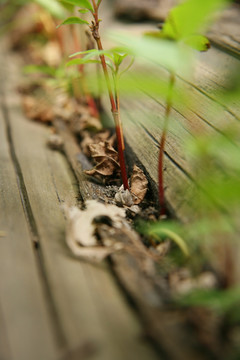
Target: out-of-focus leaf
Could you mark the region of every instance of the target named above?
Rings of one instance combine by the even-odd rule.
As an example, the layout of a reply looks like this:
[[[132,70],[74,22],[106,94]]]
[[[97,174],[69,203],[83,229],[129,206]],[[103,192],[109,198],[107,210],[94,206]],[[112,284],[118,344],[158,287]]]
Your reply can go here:
[[[210,47],[210,43],[208,39],[204,36],[200,35],[190,35],[186,38],[183,38],[181,41],[185,44],[196,50],[201,51],[205,51],[209,49]],[[162,31],[152,31],[150,32],[146,32],[144,35],[151,38],[162,40],[166,39]],[[176,39],[171,39],[174,40]]]
[[[55,0],[50,0],[52,1],[46,0],[33,0],[37,3],[44,8],[52,15],[57,18],[62,19],[66,16],[63,6],[60,4]]]
[[[89,50],[77,52],[73,54],[72,54],[68,57],[72,57],[80,55],[86,55],[85,58],[90,58],[95,56],[106,55],[110,57],[111,56],[111,52],[108,50],[101,50],[95,49],[91,49]]]
[[[150,228],[149,234],[151,235],[160,236],[158,237],[164,236],[172,240],[181,250],[185,256],[189,256],[189,251],[188,247],[186,243],[181,236],[180,236],[174,231],[168,228],[163,224],[159,223],[159,227],[154,230],[151,230]]]
[[[68,62],[66,65],[67,66],[77,65],[86,64],[101,63],[101,61],[99,60],[94,60],[82,58],[83,59],[74,59]]]
[[[178,303],[184,306],[199,306],[211,308],[222,313],[227,312],[233,305],[239,304],[240,294],[240,287],[235,287],[237,288],[232,288],[224,291],[218,290],[195,290],[188,294],[178,299]]]
[[[89,24],[88,22],[84,20],[79,18],[80,17],[70,17],[65,20],[59,25],[56,27],[58,28],[63,25],[76,24]]]
[[[28,65],[23,68],[24,73],[41,73],[50,76],[54,77],[56,74],[56,68],[48,66],[42,65]]]
[[[189,36],[197,33],[203,29],[207,24],[211,18],[212,15],[218,10],[224,7],[228,3],[231,1],[227,0],[200,0],[188,0],[171,10],[163,26],[162,30],[162,34],[165,38],[169,39],[180,40]]]
[[[199,51],[205,51],[209,49],[210,47],[210,42],[207,38],[207,37],[200,35],[191,35],[183,40],[183,42],[187,45],[188,45],[192,48]]]
[[[84,14],[89,12],[89,10],[87,9],[79,9],[78,12]]]
[[[169,40],[165,40],[159,41],[158,39],[147,37],[140,37],[132,36],[124,34],[117,33],[113,33],[108,35],[115,41],[120,43],[129,49],[128,53],[138,57],[138,61],[146,62],[146,60],[158,64],[171,71],[175,72],[181,72],[181,74],[185,74],[189,72],[190,68],[190,64],[192,59],[192,53],[187,46],[182,46],[179,44]]]
[[[93,11],[93,8],[91,4],[88,0],[64,0],[65,2],[79,7],[89,9],[87,10]]]
[[[165,101],[168,95],[169,91],[169,85],[166,79],[159,77],[157,77],[153,74],[148,73],[144,72],[137,71],[133,73],[126,73],[122,80],[120,77],[119,85],[119,89],[124,95],[129,94],[133,96],[137,96],[139,97],[149,95],[157,99],[161,98]],[[172,90],[172,99],[175,105],[183,102],[185,97],[185,93],[178,91],[177,87]]]

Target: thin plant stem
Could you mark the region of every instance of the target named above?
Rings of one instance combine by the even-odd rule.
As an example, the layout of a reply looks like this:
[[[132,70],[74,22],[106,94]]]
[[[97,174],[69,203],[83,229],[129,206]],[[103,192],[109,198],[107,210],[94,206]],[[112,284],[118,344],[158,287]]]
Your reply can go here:
[[[120,166],[122,177],[124,188],[124,190],[129,189],[127,177],[125,162],[124,153],[125,149],[123,133],[121,120],[120,117],[119,96],[117,74],[115,78],[114,76],[115,97],[116,109],[117,110],[113,115],[116,128],[116,133],[118,141],[118,149]]]
[[[121,122],[119,112],[119,99],[118,90],[116,94],[116,85],[115,88],[115,95],[114,97],[106,62],[105,57],[102,53],[100,56],[101,63],[103,70],[108,91],[110,101],[111,105],[111,109],[115,125],[116,133],[118,148],[118,152],[120,165],[121,175],[123,183],[124,189],[129,189],[125,162],[124,153],[124,142]],[[92,0],[94,10],[93,14],[94,20],[92,23],[91,29],[93,37],[95,40],[99,51],[102,51],[103,49],[99,32],[98,8],[101,2],[97,6],[95,0]]]
[[[81,75],[81,81],[82,87],[86,102],[87,102],[89,109],[91,115],[97,118],[99,118],[99,113],[95,102],[93,98],[89,92],[86,80],[84,69],[84,64],[79,64],[78,67],[79,72]],[[80,48],[79,50],[79,43],[77,34],[76,30],[76,26],[75,28],[73,24],[71,28],[72,35],[74,42],[74,48],[75,52],[77,52],[82,49]]]
[[[164,124],[162,133],[160,141],[160,146],[158,164],[158,178],[159,194],[160,214],[161,216],[166,215],[165,191],[164,188],[164,153],[165,149],[166,137],[167,135],[169,122],[171,109],[172,107],[172,91],[175,84],[175,74],[171,73],[170,78],[169,87],[169,91],[168,96],[166,102],[166,106]]]

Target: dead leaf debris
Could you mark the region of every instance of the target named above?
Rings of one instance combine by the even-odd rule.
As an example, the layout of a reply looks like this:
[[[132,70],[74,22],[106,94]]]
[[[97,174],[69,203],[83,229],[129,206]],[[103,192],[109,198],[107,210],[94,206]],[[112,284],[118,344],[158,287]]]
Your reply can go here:
[[[138,166],[134,165],[132,173],[130,180],[130,190],[133,197],[133,201],[135,205],[139,204],[144,198],[147,192],[148,188],[148,181],[142,169],[141,170]]]
[[[125,210],[114,205],[101,203],[95,200],[88,200],[86,203],[86,209],[81,210],[76,207],[69,208],[65,207],[65,212],[68,220],[66,232],[66,242],[73,254],[82,258],[95,261],[101,261],[110,254],[123,248],[123,244],[119,242],[110,242],[105,246],[101,246],[98,242],[95,233],[97,225],[95,219],[101,217],[108,218],[111,223],[113,228],[121,228],[126,221],[125,218]]]
[[[106,177],[110,177],[114,175],[115,173],[119,171],[120,166],[119,165],[118,158],[118,154],[116,150],[114,149],[109,141],[105,141],[97,144],[90,144],[89,147],[91,155],[96,164],[96,166],[91,170],[85,171],[86,175],[94,176],[101,179],[102,181],[105,177],[106,182],[107,181]]]

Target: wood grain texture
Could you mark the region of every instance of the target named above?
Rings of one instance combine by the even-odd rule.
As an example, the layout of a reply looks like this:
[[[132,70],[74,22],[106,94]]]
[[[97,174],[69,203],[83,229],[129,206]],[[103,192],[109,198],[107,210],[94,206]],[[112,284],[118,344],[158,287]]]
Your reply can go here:
[[[231,4],[223,13],[220,17],[219,21],[216,22],[209,32],[208,35],[209,39],[226,51],[230,51],[230,52],[239,57],[240,55],[240,33],[239,29],[240,9],[240,4]]]
[[[155,275],[153,258],[149,254],[139,237],[135,232],[124,226],[120,229],[114,229],[105,225],[98,225],[97,230],[98,234],[101,239],[103,244],[108,241],[121,242],[126,246],[128,250],[116,253],[111,255],[112,266],[119,282],[133,302],[137,309],[145,326],[145,333],[157,343],[162,352],[167,358],[177,360],[198,359],[200,360],[204,358],[199,351],[200,347],[194,333],[189,332],[188,325],[183,313],[166,308],[167,300],[169,296],[163,277]],[[81,165],[73,161],[72,165],[79,183],[80,192],[84,201],[95,196],[96,192],[94,187],[88,186],[88,190],[86,193],[86,177],[83,183],[82,180],[83,175],[78,171]],[[67,154],[70,159],[74,158],[76,153],[81,154],[81,151],[75,142],[74,149],[68,146],[68,143],[74,143],[74,136],[66,128],[65,132],[64,138],[67,142],[64,147],[68,149]],[[104,286],[103,291],[103,298],[99,298],[99,304],[101,308],[100,314],[104,317],[104,298],[109,289]],[[100,281],[95,275],[92,280],[95,285],[101,288],[105,282]],[[61,121],[57,121],[56,124],[61,134]],[[116,317],[113,311],[111,319]],[[198,351],[194,350],[198,345]],[[108,321],[107,316],[104,320]]]
[[[54,153],[46,148],[46,142],[48,135],[48,130],[39,124],[32,123],[24,118],[19,107],[19,99],[13,95],[14,84],[13,79],[18,76],[11,60],[9,72],[11,76],[6,90],[7,104],[9,111],[9,117],[14,145],[24,177],[24,180],[38,231],[39,241],[39,253],[42,269],[46,279],[50,297],[55,309],[55,317],[58,323],[58,329],[62,344],[62,359],[78,359],[87,356],[97,360],[132,359],[133,354],[138,359],[153,359],[157,358],[154,352],[148,344],[141,341],[141,327],[137,319],[128,306],[106,264],[97,266],[74,258],[66,247],[64,238],[65,226],[64,214],[60,206],[63,203],[73,204],[76,200],[73,195],[76,191],[74,180],[66,169],[66,163],[62,154]],[[61,173],[61,180],[57,179]]]
[[[42,283],[38,269],[37,260],[34,254],[34,245],[28,228],[21,201],[15,172],[9,146],[4,116],[1,107],[0,118],[0,223],[0,228],[4,233],[0,240],[0,310],[1,314],[0,351],[0,359],[3,360],[50,359],[57,359],[58,355],[51,322],[48,316],[48,305],[44,296],[42,287]]]
[[[186,144],[197,136],[202,135],[213,137],[218,134],[222,135],[225,130],[233,128],[240,131],[240,101],[235,100],[227,103],[222,94],[229,84],[232,77],[240,67],[240,61],[212,46],[208,52],[199,54],[196,60],[195,73],[191,80],[186,80],[178,75],[177,80],[177,88],[179,92],[183,89],[186,93],[184,101],[173,105],[165,149],[165,168],[164,172],[167,202],[172,213],[177,215],[182,221],[187,222],[193,218],[194,214],[191,204],[191,200],[202,185],[198,183],[198,179],[194,163],[194,156],[185,150]],[[120,96],[121,115],[125,138],[129,148],[135,153],[135,157],[144,167],[152,182],[153,190],[157,197],[158,161],[159,143],[164,122],[165,106],[164,99],[148,96],[139,92],[140,97]],[[166,72],[153,66],[150,72],[156,76],[167,76]],[[104,106],[110,118],[108,99],[104,99]]]

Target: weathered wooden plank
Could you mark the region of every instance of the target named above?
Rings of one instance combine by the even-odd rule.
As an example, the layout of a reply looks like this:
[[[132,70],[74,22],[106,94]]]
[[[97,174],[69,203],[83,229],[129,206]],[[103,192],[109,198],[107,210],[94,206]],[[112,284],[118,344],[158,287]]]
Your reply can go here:
[[[223,49],[232,53],[238,56],[240,55],[240,34],[239,30],[240,8],[240,4],[231,4],[231,6],[226,9],[223,13],[218,21],[214,25],[210,30],[208,34],[209,38],[217,45]]]
[[[79,151],[79,147],[77,144],[76,140],[72,135],[70,131],[64,122],[59,119],[54,119],[54,125],[57,131],[62,138],[64,142],[64,150],[69,162],[70,162],[72,168],[73,168],[77,178],[81,185],[79,188],[80,193],[84,201],[88,199],[98,199],[104,197],[104,186],[96,184],[89,182],[87,177],[84,173],[84,169],[85,170],[89,168],[83,168],[87,166],[79,161],[79,157],[81,156],[81,152]],[[86,164],[86,158],[85,161]]]
[[[0,358],[3,360],[8,360],[12,358],[11,354],[10,347],[7,334],[5,322],[5,319],[4,319],[1,307],[0,308],[0,325],[1,323],[0,330]]]
[[[50,171],[52,152],[44,146],[48,135],[46,127],[29,122],[20,114],[18,100],[14,95],[12,84],[6,89],[7,94],[11,129],[14,143],[24,178],[30,202],[38,230],[40,245],[40,255],[43,270],[48,281],[48,286],[57,316],[64,346],[66,359],[79,359],[85,351],[87,355],[91,354],[93,359],[103,360],[120,359],[131,359],[133,355],[140,359],[156,359],[155,354],[149,346],[140,342],[141,328],[138,321],[127,305],[106,265],[96,266],[73,258],[64,243],[65,219],[58,203],[75,201],[67,199],[67,191],[72,192],[72,181],[66,171],[62,172],[62,182],[57,181],[54,167]],[[16,74],[11,66],[10,72],[13,78]],[[63,156],[58,153],[54,154],[55,159]],[[58,159],[58,163],[65,161]]]
[[[166,199],[173,212],[183,221],[189,220],[194,214],[188,203],[196,190],[197,178],[193,167],[194,159],[189,153],[187,157],[184,148],[187,142],[199,134],[211,137],[233,126],[236,130],[240,128],[240,102],[236,100],[226,104],[220,94],[226,87],[226,83],[235,69],[240,68],[240,61],[214,47],[206,53],[200,54],[196,62],[196,68],[195,75],[192,81],[177,77],[177,84],[180,89],[185,88],[188,102],[173,104],[170,123],[165,148],[165,173]],[[140,97],[129,98],[122,96],[120,99],[122,119],[126,141],[148,173],[154,184],[158,182],[158,147],[164,120],[165,105],[164,100],[141,95]],[[104,108],[109,109],[108,99],[104,99]],[[151,72],[156,71],[156,77],[161,75],[153,66]],[[165,77],[167,72],[161,71]]]
[[[102,240],[103,244],[108,241],[118,241],[123,243],[128,249],[128,251],[112,254],[111,258],[114,271],[119,281],[136,306],[144,322],[146,334],[152,338],[159,346],[167,358],[171,358],[176,360],[197,359],[203,359],[202,355],[194,349],[199,345],[194,333],[189,332],[186,320],[183,313],[167,309],[166,304],[169,295],[163,279],[154,274],[154,266],[153,259],[142,243],[138,235],[124,226],[120,229],[114,229],[105,225],[99,224],[97,228],[98,234]],[[81,154],[81,151],[76,143],[73,147],[68,145],[68,143],[74,143],[74,137],[66,126],[65,131],[65,135],[62,131],[61,120],[55,122],[57,129],[64,138],[66,142],[64,147],[71,162],[77,178],[79,182],[79,187],[84,201],[95,196],[96,192],[94,187],[89,186],[86,192],[86,179],[80,171],[81,164],[79,164],[74,160],[76,153]],[[104,286],[103,299],[99,299],[99,305],[103,300],[102,309],[99,314],[104,314],[104,299],[107,293],[108,289]],[[102,282],[96,279],[96,286],[102,287]],[[113,311],[110,320],[117,316]],[[85,156],[82,154],[81,159]]]
[[[1,331],[3,331],[0,336],[0,359],[7,360],[46,359],[58,359],[58,354],[53,333],[53,328],[50,320],[48,316],[48,304],[43,292],[42,281],[38,269],[37,260],[34,254],[34,245],[28,229],[21,202],[16,176],[10,152],[9,143],[7,139],[7,131],[4,120],[4,115],[1,108],[0,119],[0,225],[0,230],[4,231],[4,235],[0,239],[0,311],[2,312]],[[4,333],[5,340],[1,337]]]

